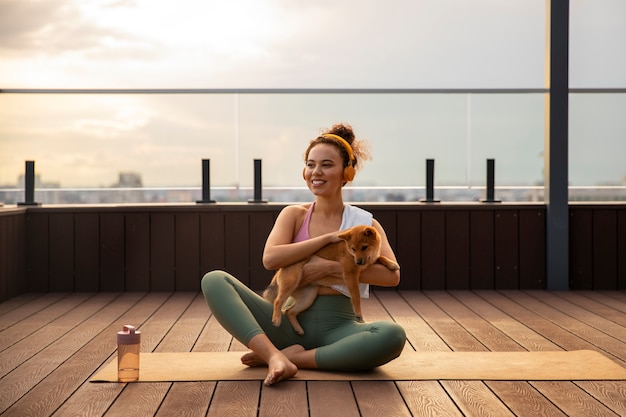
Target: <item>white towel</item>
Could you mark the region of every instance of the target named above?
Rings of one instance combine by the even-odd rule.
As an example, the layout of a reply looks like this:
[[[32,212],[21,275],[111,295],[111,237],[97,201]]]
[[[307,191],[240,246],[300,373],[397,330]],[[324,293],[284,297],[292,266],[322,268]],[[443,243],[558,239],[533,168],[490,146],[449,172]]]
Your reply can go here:
[[[340,230],[344,230],[359,225],[365,225],[372,226],[373,215],[369,212],[361,208],[345,204],[344,208]],[[360,283],[359,285],[361,298],[369,298],[369,284]],[[336,290],[349,297],[351,297],[347,287],[342,284],[337,284],[330,287]]]

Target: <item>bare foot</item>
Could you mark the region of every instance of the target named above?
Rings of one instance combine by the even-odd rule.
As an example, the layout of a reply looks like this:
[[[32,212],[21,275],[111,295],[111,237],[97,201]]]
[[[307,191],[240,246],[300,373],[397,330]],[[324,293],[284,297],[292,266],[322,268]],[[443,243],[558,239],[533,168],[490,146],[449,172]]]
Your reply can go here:
[[[276,383],[294,376],[298,370],[296,366],[281,352],[279,352],[271,357],[268,362],[268,373],[264,383],[266,386],[270,386]]]
[[[255,351],[250,351],[245,354],[241,357],[241,361],[244,365],[252,367],[266,366],[268,365]],[[292,359],[292,355],[305,351],[304,347],[300,345],[292,345],[285,348],[280,351],[291,361]]]

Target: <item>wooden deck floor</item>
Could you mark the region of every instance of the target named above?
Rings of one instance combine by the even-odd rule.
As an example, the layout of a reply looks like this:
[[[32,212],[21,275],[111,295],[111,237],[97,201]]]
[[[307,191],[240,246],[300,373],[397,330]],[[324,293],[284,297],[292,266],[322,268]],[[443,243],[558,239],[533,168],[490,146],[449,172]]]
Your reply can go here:
[[[154,293],[73,293],[26,294],[0,304],[0,416],[266,416],[313,417],[392,416],[607,416],[626,415],[626,381],[498,381],[403,381],[316,382],[286,381],[268,389],[255,381],[121,384],[113,383],[96,384],[88,382],[91,375],[114,356],[116,333],[124,323],[139,325],[142,331],[142,351],[237,351],[245,348],[229,336],[211,316],[201,294],[184,292]],[[407,348],[429,351],[517,351],[594,349],[626,366],[626,292],[469,291],[449,292],[409,292],[379,291],[363,305],[367,320],[392,319],[405,326],[408,338]]]

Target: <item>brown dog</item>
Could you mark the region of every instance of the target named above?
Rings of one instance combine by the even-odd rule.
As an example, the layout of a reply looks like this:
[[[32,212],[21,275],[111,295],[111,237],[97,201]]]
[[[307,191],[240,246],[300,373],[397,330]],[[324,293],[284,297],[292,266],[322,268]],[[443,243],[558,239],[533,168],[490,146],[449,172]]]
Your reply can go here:
[[[278,270],[274,276],[270,284],[264,292],[263,297],[274,304],[272,323],[278,327],[281,323],[281,310],[290,295],[295,301],[286,308],[285,313],[297,334],[305,334],[297,319],[297,315],[311,306],[316,298],[320,285],[328,286],[336,284],[345,284],[349,291],[356,318],[362,321],[359,285],[359,277],[362,270],[374,263],[382,264],[391,270],[399,270],[399,265],[388,258],[380,255],[381,240],[376,228],[369,226],[356,226],[338,234],[341,241],[327,245],[314,254],[326,259],[339,261],[343,267],[343,279],[329,278],[317,281],[311,285],[300,287],[303,266],[309,259],[304,260]]]

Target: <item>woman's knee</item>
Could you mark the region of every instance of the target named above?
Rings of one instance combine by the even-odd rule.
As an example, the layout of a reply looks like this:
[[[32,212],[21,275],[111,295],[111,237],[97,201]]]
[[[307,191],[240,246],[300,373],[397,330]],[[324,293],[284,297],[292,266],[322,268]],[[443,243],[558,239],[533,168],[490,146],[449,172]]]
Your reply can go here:
[[[406,333],[403,327],[396,323],[392,322],[382,322],[385,324],[379,324],[378,332],[383,334],[379,334],[380,339],[385,341],[385,345],[388,348],[389,352],[393,352],[399,355],[404,348],[406,341]]]
[[[214,270],[209,272],[204,275],[201,281],[201,288],[204,295],[207,300],[209,299],[210,295],[218,293],[217,289],[225,284],[227,281],[229,274],[224,271],[218,270]]]

